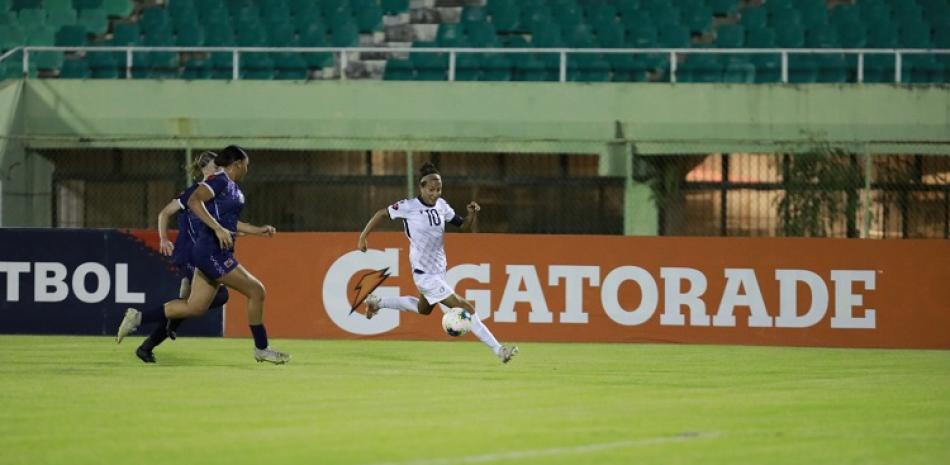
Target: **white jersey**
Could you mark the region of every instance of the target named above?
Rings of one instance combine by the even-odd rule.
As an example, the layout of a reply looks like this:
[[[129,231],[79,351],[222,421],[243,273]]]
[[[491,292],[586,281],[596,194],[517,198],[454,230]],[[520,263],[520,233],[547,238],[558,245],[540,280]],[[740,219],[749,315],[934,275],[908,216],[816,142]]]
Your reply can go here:
[[[410,241],[410,262],[414,270],[429,274],[441,274],[446,272],[447,266],[443,239],[446,223],[452,221],[456,216],[455,212],[444,199],[439,198],[434,205],[427,205],[417,196],[416,198],[402,200],[388,207],[388,212],[391,219],[403,219],[405,232]]]

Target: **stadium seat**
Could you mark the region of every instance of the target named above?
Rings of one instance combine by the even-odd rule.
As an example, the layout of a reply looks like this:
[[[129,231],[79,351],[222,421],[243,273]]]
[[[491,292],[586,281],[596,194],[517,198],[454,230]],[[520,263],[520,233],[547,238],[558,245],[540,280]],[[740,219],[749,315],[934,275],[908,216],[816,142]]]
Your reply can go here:
[[[610,73],[611,69],[609,64],[602,55],[598,54],[576,54],[568,56],[566,80],[578,82],[605,82],[610,80]]]
[[[357,26],[351,23],[346,24],[335,24],[331,33],[331,38],[330,42],[333,46],[340,47],[351,47],[359,45],[359,32]]]
[[[22,9],[39,9],[43,7],[43,0],[12,0],[10,7],[11,11],[17,12]]]
[[[826,83],[842,83],[847,81],[847,66],[845,58],[842,54],[818,54],[814,56],[814,61],[817,67],[817,76],[816,81]]]
[[[134,11],[134,2],[130,0],[104,0],[102,3],[102,8],[109,17],[115,17],[122,18],[127,17]]]
[[[86,55],[86,65],[91,77],[98,78],[117,78],[124,76],[125,62],[125,53],[99,52],[88,52]]]
[[[764,27],[756,27],[754,28],[746,28],[745,44],[751,48],[774,48],[776,45],[775,33],[773,29]]]
[[[176,33],[175,38],[175,45],[185,47],[197,47],[205,45],[205,40],[204,31],[198,27],[186,28]]]
[[[38,69],[47,70],[56,70],[60,68],[64,61],[64,53],[57,51],[34,51],[30,53],[31,65],[35,65]]]
[[[481,71],[480,80],[485,81],[512,81],[512,72],[511,57],[503,54],[486,54],[480,58],[480,63]]]
[[[743,25],[734,24],[732,25],[722,25],[717,29],[716,34],[715,45],[719,48],[740,48],[744,46],[745,36],[745,31]]]
[[[626,39],[623,28],[618,23],[608,24],[602,24],[595,29],[595,36],[597,45],[604,48],[619,48],[624,47]]]
[[[724,67],[722,81],[728,83],[754,83],[756,70],[755,66],[743,58],[735,60],[727,61]]]
[[[274,64],[272,59],[266,53],[246,53],[241,55],[241,59],[240,74],[242,79],[266,80],[270,80],[274,78]]]
[[[182,74],[182,78],[191,80],[210,79],[212,78],[212,69],[211,62],[206,59],[198,59],[192,58],[186,62]]]
[[[829,26],[817,26],[806,31],[804,46],[810,48],[831,48],[838,47],[839,43],[835,29],[834,29]]]
[[[275,79],[286,80],[304,80],[308,78],[307,63],[298,53],[280,53],[275,55],[274,64],[276,72]]]
[[[512,76],[512,80],[517,81],[554,81],[558,79],[558,75],[550,71],[547,65],[539,56],[531,54],[520,55],[513,65],[514,71]]]
[[[375,31],[382,30],[383,25],[382,20],[382,10],[378,7],[373,7],[359,10],[356,15],[356,25],[361,33],[371,33]]]
[[[738,13],[738,0],[710,0],[709,3],[713,14],[717,16],[732,16]]]
[[[388,15],[396,14],[408,11],[410,6],[409,0],[382,0],[380,6],[383,12]]]
[[[755,67],[755,82],[760,83],[775,83],[781,81],[781,61],[780,54],[757,54],[750,57],[750,61]]]
[[[80,11],[78,17],[78,24],[85,26],[88,32],[92,34],[99,35],[106,33],[108,31],[109,23],[107,15],[103,9],[85,9]]]
[[[478,81],[481,74],[480,63],[480,58],[478,54],[466,53],[461,53],[456,55],[455,80],[458,81]]]
[[[690,54],[682,64],[678,67],[677,82],[702,82],[704,83],[721,81],[722,77],[723,65],[715,56],[708,54]]]
[[[64,60],[64,61],[60,69],[58,77],[64,79],[85,79],[90,77],[90,71],[84,59],[74,59]]]
[[[29,29],[46,24],[46,10],[42,9],[20,9],[17,15],[17,22],[22,29]]]
[[[26,30],[25,45],[40,46],[53,46],[55,43],[56,28],[50,25],[41,25],[27,31]]]
[[[120,23],[115,25],[113,36],[111,43],[118,46],[127,45],[135,45],[139,43],[141,39],[141,33],[138,23]]]
[[[67,25],[77,23],[78,17],[76,10],[69,8],[50,10],[47,13],[46,23],[51,26],[57,28]]]
[[[415,76],[413,67],[409,60],[391,59],[386,61],[386,66],[384,72],[384,80],[413,80]]]
[[[72,4],[76,10],[91,9],[101,8],[103,4],[103,0],[72,0]]]
[[[790,83],[813,83],[817,81],[818,77],[818,67],[814,56],[809,54],[789,54],[788,63],[789,68],[788,75]]]
[[[741,14],[740,23],[746,27],[747,29],[751,27],[758,28],[765,28],[768,22],[768,18],[767,9],[760,7],[751,7],[741,10]]]
[[[84,46],[87,42],[87,34],[86,27],[80,24],[64,26],[57,31],[55,39],[56,46]]]
[[[416,74],[416,80],[431,81],[442,81],[447,79],[448,63],[448,58],[447,54],[441,53],[412,53],[409,57]]]

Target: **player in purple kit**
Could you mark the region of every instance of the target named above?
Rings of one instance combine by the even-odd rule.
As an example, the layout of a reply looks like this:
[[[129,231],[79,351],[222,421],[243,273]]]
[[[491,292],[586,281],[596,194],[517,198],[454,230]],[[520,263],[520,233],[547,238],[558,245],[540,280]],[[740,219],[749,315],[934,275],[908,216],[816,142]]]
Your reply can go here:
[[[143,323],[163,323],[164,321],[199,316],[207,311],[215,295],[217,284],[223,284],[247,296],[247,315],[255,346],[254,356],[257,361],[281,364],[288,362],[291,355],[270,348],[263,322],[265,288],[261,282],[237,262],[233,254],[235,236],[238,232],[271,236],[277,231],[271,226],[252,226],[241,223],[238,219],[244,205],[244,195],[236,183],[247,174],[250,161],[248,155],[242,148],[232,145],[221,151],[215,159],[215,164],[221,169],[201,183],[188,199],[187,206],[203,224],[199,229],[191,254],[191,262],[196,268],[188,299],[173,300],[160,307],[140,312],[132,307],[128,310],[117,332],[117,342],[121,340]]]
[[[189,174],[196,182],[186,189],[163,208],[158,217],[158,229],[160,240],[160,250],[163,255],[170,256],[182,276],[179,297],[184,300],[189,296],[194,267],[190,262],[192,247],[196,239],[198,228],[203,224],[186,208],[187,200],[202,181],[217,171],[217,166],[213,163],[217,153],[207,151],[200,154],[188,168]],[[136,350],[136,354],[144,363],[155,363],[154,349],[170,336],[174,339],[175,332],[183,320],[176,319],[167,321],[167,326],[157,326]],[[215,309],[227,302],[229,296],[226,287],[220,285],[210,306]],[[178,212],[178,235],[174,243],[168,240],[168,219]]]

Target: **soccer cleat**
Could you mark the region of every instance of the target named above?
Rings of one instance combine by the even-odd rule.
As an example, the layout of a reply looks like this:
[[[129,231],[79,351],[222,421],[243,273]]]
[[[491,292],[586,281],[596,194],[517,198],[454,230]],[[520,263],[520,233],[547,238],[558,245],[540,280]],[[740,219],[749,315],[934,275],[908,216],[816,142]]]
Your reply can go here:
[[[274,350],[269,347],[264,349],[255,349],[255,360],[258,362],[267,362],[275,364],[284,364],[290,361],[291,357],[289,354]]]
[[[366,313],[365,315],[367,319],[372,319],[378,312],[380,308],[380,298],[374,294],[370,294],[365,300],[367,307]]]
[[[145,363],[156,363],[156,360],[152,351],[148,350],[141,346],[136,349],[135,355],[141,360]]]
[[[124,338],[136,330],[141,323],[142,315],[141,317],[141,312],[133,308],[128,308],[124,317],[117,331],[116,340],[116,344],[121,343]]]
[[[509,347],[503,345],[497,355],[502,362],[506,364],[516,355],[520,352],[517,346],[513,346]]]

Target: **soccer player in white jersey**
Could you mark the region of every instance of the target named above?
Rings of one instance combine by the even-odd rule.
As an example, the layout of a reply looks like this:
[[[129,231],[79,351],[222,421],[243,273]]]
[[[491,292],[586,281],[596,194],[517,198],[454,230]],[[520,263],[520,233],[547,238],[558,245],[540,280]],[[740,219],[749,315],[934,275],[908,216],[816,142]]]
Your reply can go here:
[[[371,318],[382,308],[392,309],[424,315],[429,315],[437,304],[441,303],[451,308],[462,308],[472,316],[472,333],[488,346],[503,363],[507,363],[519,352],[516,346],[507,347],[500,344],[489,330],[479,319],[472,304],[455,293],[445,280],[446,262],[443,239],[446,223],[459,227],[463,231],[470,231],[481,207],[473,201],[467,205],[468,216],[464,218],[456,213],[442,197],[442,179],[435,166],[428,161],[421,167],[420,195],[415,198],[403,200],[376,212],[366,225],[358,240],[358,249],[364,252],[368,249],[367,237],[384,217],[403,221],[405,232],[410,241],[410,261],[416,286],[420,293],[420,297],[404,296],[393,298],[381,298],[375,295],[368,296],[365,301],[367,305],[366,317]]]

